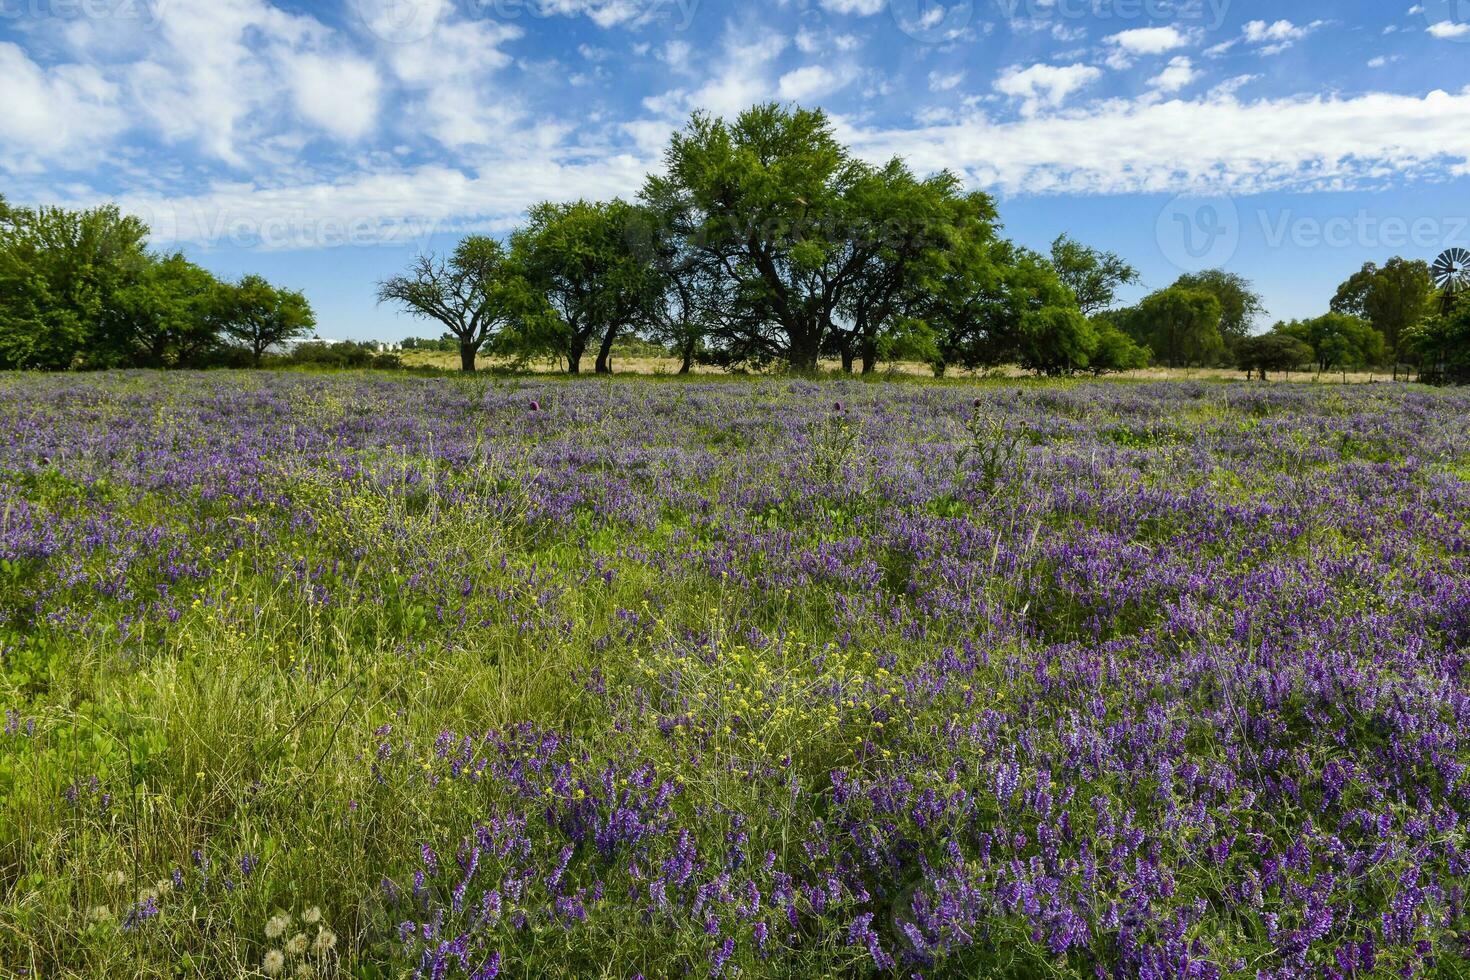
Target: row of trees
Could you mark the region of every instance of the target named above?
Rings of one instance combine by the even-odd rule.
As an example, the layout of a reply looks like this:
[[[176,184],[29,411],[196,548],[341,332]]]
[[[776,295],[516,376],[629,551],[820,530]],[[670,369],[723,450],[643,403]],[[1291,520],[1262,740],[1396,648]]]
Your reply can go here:
[[[1327,315],[1254,335],[1264,304],[1247,279],[1218,269],[1189,274],[1129,307],[1118,307],[1118,295],[1139,277],[1126,260],[1062,236],[1045,256],[1003,239],[994,200],[982,192],[966,191],[953,173],[919,178],[898,158],[878,167],[858,160],[836,139],[824,113],[769,104],[751,108],[731,122],[698,113],[670,142],[662,174],[648,176],[636,200],[537,204],[506,243],[472,235],[447,257],[423,256],[404,274],[379,284],[379,298],[443,325],[469,372],[483,351],[525,359],[550,355],[576,374],[590,357],[597,372],[610,371],[614,346],[631,335],[658,342],[679,357],[684,372],[700,361],[736,369],[782,363],[813,371],[821,358],[837,359],[846,371],[872,372],[880,361],[902,359],[975,369],[1017,365],[1044,374],[1127,370],[1154,363],[1174,367],[1238,365],[1249,371],[1338,368],[1441,363],[1455,347],[1426,263],[1399,259],[1364,266],[1340,287]]]
[[[1396,378],[1403,367],[1415,366],[1425,380],[1464,380],[1470,377],[1470,348],[1467,344],[1470,297],[1445,294],[1436,288],[1429,266],[1424,262],[1396,257],[1381,265],[1369,262],[1338,287],[1327,313],[1310,319],[1278,322],[1268,333],[1248,338],[1235,349],[1236,365],[1248,372],[1290,371],[1310,367],[1319,373],[1388,366]]]
[[[181,254],[152,252],[146,246],[149,229],[143,222],[111,206],[79,211],[53,207],[13,208],[0,197],[0,368],[62,370],[77,367],[192,367],[260,363],[264,353],[282,343],[310,334],[315,322],[311,307],[300,293],[276,288],[257,275],[234,282],[223,282]]]
[[[1003,239],[992,197],[965,189],[953,173],[918,178],[899,158],[877,167],[857,159],[837,140],[824,113],[769,104],[751,108],[731,122],[698,113],[670,142],[664,173],[648,177],[636,201],[539,203],[506,243],[470,235],[449,256],[421,255],[407,272],[379,284],[378,298],[438,323],[457,341],[463,369],[471,372],[485,350],[521,358],[556,356],[574,374],[591,358],[596,372],[610,371],[613,346],[631,333],[656,340],[678,354],[684,372],[700,361],[731,368],[759,368],[776,362],[813,371],[824,356],[839,359],[845,369],[872,372],[881,360],[903,358],[974,368],[1016,363],[1042,373],[1121,370],[1147,364],[1148,351],[1099,313],[1110,304],[1118,287],[1136,277],[1126,262],[1063,238],[1046,257]]]
[[[878,166],[859,160],[839,142],[824,113],[766,103],[728,121],[700,113],[671,138],[662,173],[647,177],[636,199],[537,204],[507,240],[467,236],[447,255],[421,254],[405,272],[378,284],[378,298],[439,325],[468,372],[486,352],[522,361],[557,357],[570,372],[612,370],[613,352],[652,342],[677,355],[685,372],[700,362],[737,370],[779,364],[810,372],[826,357],[864,374],[897,359],[930,363],[936,372],[1016,365],[1043,374],[1236,364],[1248,372],[1420,364],[1421,374],[1454,376],[1465,350],[1455,320],[1433,286],[1428,265],[1399,258],[1363,268],[1340,286],[1326,315],[1253,335],[1264,306],[1248,280],[1217,269],[1186,275],[1131,306],[1119,306],[1120,293],[1140,278],[1125,259],[1061,236],[1044,256],[1003,238],[995,201],[947,172],[920,178],[899,158]],[[149,251],[146,225],[111,206],[84,211],[9,207],[0,198],[0,368],[179,367],[260,363],[268,351],[311,333],[315,319],[304,297],[254,276],[224,283],[180,254]],[[308,350],[315,363],[360,363],[368,350]]]

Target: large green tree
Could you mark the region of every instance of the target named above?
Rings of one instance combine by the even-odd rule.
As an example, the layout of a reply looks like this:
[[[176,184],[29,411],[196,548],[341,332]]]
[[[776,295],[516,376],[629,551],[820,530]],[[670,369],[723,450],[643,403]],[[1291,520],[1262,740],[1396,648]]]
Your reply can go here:
[[[1382,363],[1386,350],[1384,336],[1367,321],[1347,314],[1332,312],[1316,318],[1276,324],[1274,332],[1295,338],[1312,349],[1318,370],[1323,373],[1337,369],[1371,366]]]
[[[1447,382],[1470,383],[1470,293],[1463,293],[1447,301],[1448,309],[1429,317],[1410,329],[1403,341],[1406,349],[1414,354],[1420,366],[1420,375],[1423,380],[1439,383]]]
[[[617,337],[650,322],[654,306],[665,297],[657,266],[642,243],[642,232],[649,220],[636,206],[618,199],[608,202],[541,203],[531,208],[527,224],[512,235],[512,255],[533,291],[543,302],[543,321],[550,323],[570,373],[579,373],[585,352],[596,347],[595,369],[599,374],[611,372],[611,350]]]
[[[311,333],[315,325],[315,316],[303,293],[273,286],[262,277],[252,274],[244,277],[237,283],[222,283],[216,288],[211,313],[215,323],[225,337],[242,347],[249,353],[252,365],[259,367],[266,352]]]
[[[1216,364],[1226,351],[1221,331],[1222,305],[1213,292],[1176,286],[1150,294],[1136,307],[1120,314],[1119,320],[1124,329],[1139,343],[1149,346],[1160,361],[1171,368]]]
[[[1433,313],[1437,295],[1428,263],[1395,257],[1381,265],[1367,263],[1339,286],[1331,304],[1331,311],[1367,319],[1384,338],[1394,377],[1409,350],[1405,342],[1410,333]]]
[[[1289,372],[1314,362],[1315,356],[1313,349],[1295,336],[1279,332],[1273,332],[1249,337],[1237,344],[1234,353],[1237,366],[1247,374],[1247,381],[1253,373],[1258,373],[1262,381],[1267,380],[1269,372]]]
[[[1098,250],[1084,245],[1064,233],[1053,242],[1050,250],[1051,262],[1061,282],[1071,290],[1076,298],[1079,310],[1089,318],[1110,309],[1115,303],[1118,291],[1124,286],[1136,282],[1139,277],[1137,271],[1117,254]]]
[[[1237,274],[1217,269],[1182,275],[1174,285],[1182,289],[1207,292],[1215,297],[1220,305],[1221,313],[1218,327],[1222,343],[1220,353],[1221,357],[1251,334],[1256,323],[1265,310],[1264,302],[1249,280]]]
[[[1076,306],[1074,294],[1060,282],[1051,264],[1039,254],[982,234],[963,234],[954,246],[943,253],[940,271],[926,286],[930,294],[925,313],[938,334],[939,352],[935,365],[939,371],[952,364],[972,369],[987,369],[1015,363],[1039,373],[1060,374],[1088,368],[1098,343],[1097,331]],[[976,204],[975,222],[985,222],[987,213]]]
[[[213,314],[219,297],[219,282],[211,273],[185,258],[180,252],[153,258],[116,290],[100,315],[100,330],[88,358],[100,365],[162,368],[205,366],[220,345]]]
[[[854,201],[863,183],[872,180],[873,169],[854,159],[836,137],[824,113],[765,104],[744,111],[732,123],[698,112],[684,130],[674,135],[665,158],[665,174],[650,177],[643,192],[646,200],[676,202],[684,211],[680,221],[710,264],[728,281],[727,293],[736,306],[717,326],[717,342],[726,363],[785,361],[798,370],[815,370],[821,353],[838,327],[851,292],[864,275],[875,243],[853,233]]]
[[[109,206],[80,211],[51,207],[28,208],[7,206],[0,212],[0,367],[62,370],[85,361],[116,291],[139,275],[150,261],[143,246],[149,231],[144,223]]]
[[[513,322],[524,304],[524,291],[521,279],[500,242],[486,236],[472,235],[462,240],[447,258],[431,254],[418,255],[407,272],[378,283],[378,301],[396,303],[413,316],[429,319],[443,325],[457,346],[463,372],[475,372],[478,355],[487,344],[493,343],[501,331]]]
[[[878,361],[900,355],[921,356],[933,350],[932,333],[919,316],[924,299],[922,282],[937,266],[938,255],[964,234],[978,234],[987,239],[994,238],[994,226],[965,221],[976,202],[967,202],[959,178],[946,171],[925,179],[916,178],[900,160],[891,161],[883,167],[873,169],[851,187],[845,202],[853,257],[860,265],[843,298],[840,319],[829,336],[845,370],[850,371],[858,360],[864,375],[875,371]],[[982,195],[981,210],[989,199]]]

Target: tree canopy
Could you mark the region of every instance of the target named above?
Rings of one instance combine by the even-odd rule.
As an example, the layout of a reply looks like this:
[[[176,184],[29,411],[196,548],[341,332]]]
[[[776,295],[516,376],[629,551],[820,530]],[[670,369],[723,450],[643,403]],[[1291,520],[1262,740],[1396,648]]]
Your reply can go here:
[[[1273,329],[1277,333],[1296,338],[1314,352],[1314,359],[1320,373],[1340,368],[1351,368],[1376,365],[1383,362],[1386,348],[1384,337],[1365,320],[1342,313],[1331,312],[1316,318],[1279,324]]]
[[[462,240],[447,258],[428,253],[416,257],[408,272],[378,283],[378,301],[396,303],[414,316],[430,319],[443,326],[457,343],[463,372],[475,372],[477,357],[483,347],[514,321],[523,295],[517,274],[511,267],[501,242],[485,236],[471,235]]]
[[[1124,329],[1137,343],[1150,347],[1162,363],[1170,367],[1202,366],[1218,363],[1227,351],[1221,329],[1223,306],[1214,291],[1176,285],[1149,295],[1137,306],[1120,314],[1118,318]]]
[[[535,335],[564,356],[569,373],[578,373],[587,349],[596,348],[595,372],[609,373],[612,347],[619,334],[650,322],[663,285],[648,250],[640,246],[639,229],[646,226],[647,218],[635,205],[616,199],[606,202],[541,203],[531,209],[527,224],[512,235],[512,255],[532,289],[537,309],[528,315],[543,326]]]
[[[1380,266],[1370,261],[1339,286],[1331,302],[1331,311],[1367,319],[1383,337],[1395,371],[1408,351],[1405,342],[1411,332],[1432,314],[1437,296],[1428,263],[1395,257]]]
[[[163,253],[148,250],[148,225],[111,205],[84,210],[10,206],[0,199],[0,367],[51,370],[109,367],[199,367],[233,363],[242,352],[257,362],[268,349],[308,332],[315,318],[301,293],[277,290],[257,275],[235,284],[223,283],[179,252]]]
[[[1085,246],[1064,233],[1053,241],[1050,252],[1052,264],[1060,280],[1075,296],[1079,309],[1085,316],[1092,317],[1113,307],[1120,287],[1136,282],[1139,276],[1136,270],[1117,254]]]

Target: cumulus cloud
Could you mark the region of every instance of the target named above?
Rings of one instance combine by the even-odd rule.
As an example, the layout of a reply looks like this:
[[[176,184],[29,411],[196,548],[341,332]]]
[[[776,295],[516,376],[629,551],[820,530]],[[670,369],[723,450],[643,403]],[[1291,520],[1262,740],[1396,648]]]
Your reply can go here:
[[[1242,102],[1225,93],[1192,100],[1113,100],[1085,109],[1071,109],[1013,121],[1000,121],[981,113],[936,125],[910,128],[848,128],[843,133],[869,158],[877,160],[903,153],[918,170],[959,169],[976,184],[1015,193],[1104,193],[1206,191],[1214,193],[1252,193],[1270,190],[1318,190],[1381,186],[1386,182],[1470,172],[1470,90],[1457,93],[1434,92],[1422,97],[1377,93],[1348,98],[1304,96]]]
[[[1130,67],[1139,56],[1151,56],[1163,54],[1185,47],[1194,42],[1190,34],[1172,26],[1137,28],[1123,31],[1104,38],[1104,44],[1109,47],[1108,63],[1112,68],[1123,69]]]
[[[824,9],[834,13],[849,15],[869,16],[879,13],[887,7],[888,0],[820,0],[820,6]]]
[[[928,77],[930,91],[941,92],[953,90],[963,82],[966,76],[964,71],[947,72],[931,71]]]
[[[352,140],[365,136],[374,126],[378,112],[380,81],[376,68],[369,61],[353,56],[330,57],[309,52],[298,57],[290,64],[291,82],[298,110],[303,117],[339,139]]]
[[[678,88],[644,100],[644,107],[665,118],[680,119],[695,109],[704,109],[716,115],[733,116],[756,102],[779,96],[779,82],[774,75],[777,58],[789,47],[788,38],[773,32],[750,33],[733,29],[727,32],[713,68],[703,83],[691,88]],[[798,77],[793,84],[802,82]]]
[[[784,100],[801,102],[827,95],[845,86],[851,80],[849,76],[821,65],[808,65],[789,72],[780,77],[777,88],[778,95]]]
[[[1267,56],[1277,54],[1291,47],[1297,42],[1325,26],[1326,22],[1319,20],[1303,25],[1298,25],[1288,20],[1282,19],[1274,22],[1254,20],[1245,24],[1239,36],[1209,49],[1206,53],[1213,56],[1222,54],[1241,44],[1254,48],[1260,55]]]
[[[994,84],[996,91],[1022,101],[1022,113],[1030,116],[1042,108],[1053,108],[1062,105],[1070,95],[1097,80],[1103,74],[1099,69],[1079,63],[1065,66],[1039,64],[1024,68],[1013,66],[1003,71]]]
[[[81,153],[92,159],[86,151],[116,134],[126,126],[127,116],[119,102],[119,88],[93,67],[71,64],[44,69],[15,44],[0,42],[0,77],[5,79],[5,97],[0,100],[0,162],[15,168],[32,169],[44,162]]]
[[[1440,39],[1455,39],[1470,36],[1470,22],[1456,22],[1447,20],[1432,24],[1427,30],[1433,37]]]
[[[1162,93],[1175,93],[1186,87],[1198,79],[1202,74],[1194,67],[1190,57],[1179,56],[1172,59],[1164,69],[1149,80],[1149,86]]]

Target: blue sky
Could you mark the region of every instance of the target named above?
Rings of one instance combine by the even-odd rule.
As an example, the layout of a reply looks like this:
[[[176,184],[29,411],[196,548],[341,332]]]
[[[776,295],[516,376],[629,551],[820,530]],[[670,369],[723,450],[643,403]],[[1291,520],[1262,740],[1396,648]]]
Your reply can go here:
[[[1187,269],[1219,264],[1256,281],[1274,318],[1321,313],[1338,282],[1363,262],[1470,246],[1470,0],[1272,3],[1232,0],[536,0],[0,0],[0,192],[15,202],[87,204],[113,199],[151,221],[159,248],[180,248],[222,276],[257,271],[309,294],[325,337],[395,339],[428,329],[373,303],[373,282],[402,268],[417,249],[444,249],[469,230],[503,234],[535,200],[634,194],[672,132],[698,107],[729,116],[755,101],[782,100],[828,109],[843,137],[865,158],[903,155],[921,172],[949,168],[998,197],[1009,236],[1040,249],[1061,232],[1123,253],[1156,289]]]

